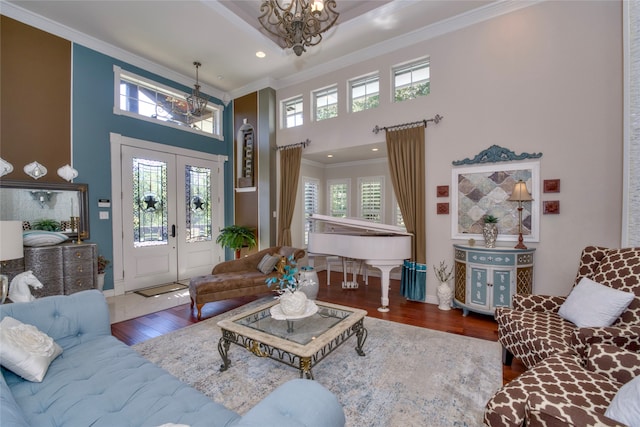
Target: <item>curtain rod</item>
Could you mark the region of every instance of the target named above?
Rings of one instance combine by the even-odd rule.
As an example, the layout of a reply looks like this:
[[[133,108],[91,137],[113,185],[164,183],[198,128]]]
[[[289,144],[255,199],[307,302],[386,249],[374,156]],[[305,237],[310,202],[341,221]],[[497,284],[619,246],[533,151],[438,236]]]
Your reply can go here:
[[[378,134],[382,130],[386,131],[389,130],[404,129],[408,128],[415,127],[419,125],[426,127],[428,122],[433,122],[437,125],[444,117],[438,114],[437,114],[432,118],[428,119],[424,119],[420,121],[405,123],[397,125],[385,127],[380,128],[377,124],[372,131],[373,133]]]
[[[301,145],[303,149],[310,145],[311,141],[307,138],[306,140],[301,142],[282,146],[278,146],[277,145],[276,150],[284,150],[297,147]]]

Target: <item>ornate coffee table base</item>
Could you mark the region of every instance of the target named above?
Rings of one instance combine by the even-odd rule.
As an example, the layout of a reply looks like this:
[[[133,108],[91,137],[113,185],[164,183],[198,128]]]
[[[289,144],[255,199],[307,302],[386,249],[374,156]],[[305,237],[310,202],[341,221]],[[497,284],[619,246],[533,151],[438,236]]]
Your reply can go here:
[[[275,347],[227,330],[222,329],[222,336],[219,341],[218,348],[220,354],[223,362],[219,371],[224,372],[232,365],[228,355],[230,344],[233,343],[243,347],[258,357],[268,357],[272,359],[296,368],[300,370],[300,378],[314,379],[312,369],[315,365],[336,349],[350,337],[355,334],[357,338],[356,352],[360,356],[366,356],[362,348],[367,338],[367,331],[363,324],[362,318],[348,329],[342,332],[310,357],[303,357]]]

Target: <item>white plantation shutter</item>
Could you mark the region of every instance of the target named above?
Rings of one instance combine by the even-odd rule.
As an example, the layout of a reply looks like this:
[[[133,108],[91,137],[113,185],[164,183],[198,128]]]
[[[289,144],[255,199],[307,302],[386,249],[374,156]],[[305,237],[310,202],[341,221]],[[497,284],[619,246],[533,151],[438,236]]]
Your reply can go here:
[[[303,232],[304,238],[304,245],[308,244],[308,239],[309,233],[314,231],[313,229],[314,223],[310,218],[312,214],[319,212],[319,181],[315,179],[303,177],[304,190],[304,221],[303,219],[304,228]]]
[[[380,223],[384,222],[383,208],[384,200],[384,176],[379,176],[377,177],[364,177],[358,179],[359,187],[359,217],[365,220]]]
[[[344,218],[349,216],[349,200],[350,184],[349,180],[329,180],[328,184],[329,216]]]

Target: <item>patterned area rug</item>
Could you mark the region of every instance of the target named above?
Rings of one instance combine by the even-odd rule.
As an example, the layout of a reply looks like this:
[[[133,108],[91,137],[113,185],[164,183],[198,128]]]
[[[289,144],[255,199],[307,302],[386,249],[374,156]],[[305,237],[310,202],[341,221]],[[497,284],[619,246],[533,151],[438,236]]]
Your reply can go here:
[[[481,426],[485,402],[500,388],[502,381],[501,351],[498,343],[366,317],[364,323],[368,331],[368,338],[364,345],[365,357],[358,356],[355,350],[356,341],[354,336],[312,369],[315,379],[337,395],[344,408],[348,427],[377,426],[381,427],[440,426]],[[267,358],[259,358],[236,345],[232,345],[229,352],[232,364],[227,372],[218,372],[221,361],[217,346],[221,334],[216,322],[238,312],[242,307],[219,316],[133,346],[139,353],[228,408],[243,414],[280,384],[300,376],[296,369]],[[265,301],[256,301],[244,307],[254,306]]]

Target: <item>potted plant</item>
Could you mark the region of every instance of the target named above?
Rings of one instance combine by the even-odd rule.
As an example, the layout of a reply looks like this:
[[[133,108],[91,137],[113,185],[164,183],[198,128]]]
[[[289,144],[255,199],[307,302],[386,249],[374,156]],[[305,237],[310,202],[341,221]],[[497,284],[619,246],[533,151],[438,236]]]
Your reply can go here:
[[[35,221],[32,227],[35,230],[49,231],[56,232],[61,230],[61,225],[58,221],[51,219],[40,219],[42,220]]]
[[[498,222],[498,218],[492,215],[487,214],[483,218],[484,224],[483,231],[483,235],[485,243],[485,248],[495,248],[495,243],[497,238],[498,232],[497,224]]]
[[[106,259],[103,255],[98,255],[97,260],[97,281],[98,289],[102,292],[104,285],[105,271],[107,267],[110,263],[110,260]]]
[[[253,229],[245,226],[233,225],[222,228],[215,242],[219,244],[224,248],[228,248],[234,250],[236,259],[240,259],[240,252],[241,248],[246,247],[250,249],[256,246],[257,244],[256,238]]]

